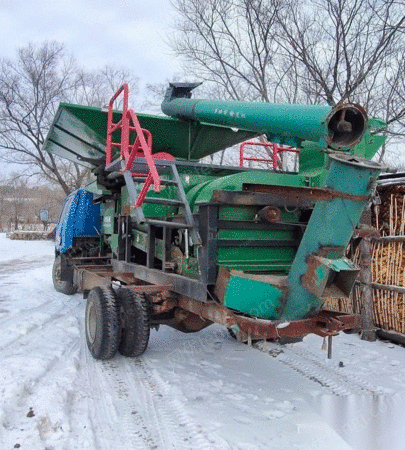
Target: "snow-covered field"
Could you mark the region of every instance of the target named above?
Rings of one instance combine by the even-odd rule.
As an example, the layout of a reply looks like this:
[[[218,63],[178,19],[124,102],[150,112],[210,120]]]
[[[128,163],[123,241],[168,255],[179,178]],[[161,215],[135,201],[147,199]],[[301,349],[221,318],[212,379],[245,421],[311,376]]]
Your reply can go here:
[[[231,339],[221,326],[213,326],[198,333],[186,335],[166,327],[152,333],[148,350],[141,359],[130,359],[119,356],[108,362],[94,361],[86,349],[83,331],[84,301],[80,294],[68,297],[54,291],[51,279],[53,248],[52,242],[34,241],[11,241],[0,235],[0,449],[94,449],[98,450],[139,449],[225,449],[386,450],[405,450],[405,348],[385,342],[367,343],[355,335],[342,335],[334,339],[334,356],[330,361],[322,347],[323,339],[309,335],[302,343],[285,346],[267,344],[257,348],[250,348]]]

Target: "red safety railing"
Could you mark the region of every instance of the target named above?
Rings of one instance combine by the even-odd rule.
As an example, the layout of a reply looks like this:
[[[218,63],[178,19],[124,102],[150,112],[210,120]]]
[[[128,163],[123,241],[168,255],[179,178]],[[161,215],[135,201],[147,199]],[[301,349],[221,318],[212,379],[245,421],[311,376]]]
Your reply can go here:
[[[135,206],[141,206],[146,195],[151,185],[153,184],[155,192],[159,193],[161,190],[161,182],[160,177],[155,165],[152,153],[152,135],[149,130],[142,128],[134,111],[128,108],[129,88],[125,82],[110,100],[108,110],[107,134],[106,157],[106,167],[112,163],[113,153],[113,148],[119,148],[121,158],[126,162],[123,171],[132,171],[132,166],[136,158],[145,158],[149,169],[148,174],[135,174],[145,176],[145,183],[139,195]],[[116,123],[113,122],[113,104],[123,92],[123,101],[122,116],[121,120]],[[112,137],[114,132],[121,130],[121,142],[114,142]],[[136,136],[132,145],[130,142],[130,132],[134,132]]]
[[[272,165],[274,171],[278,169],[278,154],[284,152],[290,152],[299,153],[299,149],[291,147],[280,146],[279,144],[268,142],[258,142],[248,141],[240,144],[240,167],[244,167],[244,161],[265,162]],[[244,156],[244,149],[245,145],[266,147],[270,147],[272,152],[271,158],[260,158],[248,156]]]

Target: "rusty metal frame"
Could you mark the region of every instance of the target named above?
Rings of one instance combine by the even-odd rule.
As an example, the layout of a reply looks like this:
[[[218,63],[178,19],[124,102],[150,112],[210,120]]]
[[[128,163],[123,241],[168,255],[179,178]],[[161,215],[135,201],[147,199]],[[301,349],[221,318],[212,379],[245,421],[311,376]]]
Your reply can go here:
[[[83,265],[75,267],[75,284],[81,291],[85,292],[97,286],[110,285],[113,279],[126,279],[133,282],[124,286],[133,292],[152,294],[167,292],[169,295],[160,306],[159,301],[153,306],[155,314],[167,312],[174,308],[180,308],[195,314],[207,321],[223,325],[228,328],[236,327],[249,338],[254,340],[271,339],[290,337],[302,337],[308,334],[313,333],[323,337],[336,335],[342,330],[361,329],[361,320],[359,315],[339,313],[330,311],[321,311],[317,314],[307,319],[288,322],[284,322],[261,319],[238,314],[219,303],[198,301],[183,295],[178,295],[173,292],[173,285],[169,284],[156,285],[152,284],[136,284],[141,282],[130,273],[114,271],[112,266]]]
[[[331,200],[334,198],[339,198],[362,202],[368,199],[369,195],[362,196],[336,191],[330,188],[320,188],[300,186],[270,185],[258,184],[243,183],[243,191],[252,192],[258,192],[276,194],[281,194],[285,196],[302,196],[315,200],[313,201],[324,200]]]
[[[206,319],[212,322],[221,324],[228,328],[236,326],[244,333],[252,339],[256,340],[265,339],[275,339],[289,337],[302,337],[308,334],[313,333],[323,337],[337,335],[340,331],[357,329],[361,329],[361,320],[359,315],[340,313],[329,311],[321,311],[317,314],[307,319],[288,322],[273,321],[244,316],[236,314],[224,306],[219,304],[209,303],[202,303],[186,297],[182,296],[179,299],[179,307],[198,315],[202,318]]]
[[[80,266],[76,266],[74,270],[73,283],[80,291],[84,292],[88,291],[97,286],[106,286],[110,285],[113,273],[112,271],[112,267],[108,265],[84,265]]]
[[[370,196],[361,196],[338,192],[328,188],[321,188],[299,187],[272,185],[243,184],[243,191],[234,191],[214,190],[212,195],[211,202],[217,204],[240,205],[254,205],[267,206],[269,205],[283,207],[308,208],[312,208],[315,203],[320,200],[329,201],[335,198],[365,202]]]

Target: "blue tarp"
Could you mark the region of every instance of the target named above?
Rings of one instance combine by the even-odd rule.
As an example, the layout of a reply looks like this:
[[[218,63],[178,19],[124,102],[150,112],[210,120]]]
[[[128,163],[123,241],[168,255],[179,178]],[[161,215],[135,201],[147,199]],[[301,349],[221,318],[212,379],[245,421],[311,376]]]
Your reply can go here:
[[[93,194],[83,189],[79,189],[70,194],[66,199],[56,228],[56,234],[55,243],[57,252],[62,253],[66,253],[69,249],[73,247],[73,242],[75,237],[91,237],[100,235],[101,225],[100,204],[93,204]]]

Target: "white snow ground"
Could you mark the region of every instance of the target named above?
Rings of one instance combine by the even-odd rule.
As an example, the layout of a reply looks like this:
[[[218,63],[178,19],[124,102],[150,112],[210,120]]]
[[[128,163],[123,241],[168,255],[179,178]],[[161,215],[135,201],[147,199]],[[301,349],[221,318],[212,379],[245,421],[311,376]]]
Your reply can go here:
[[[89,449],[103,450],[196,449],[347,450],[398,450],[405,449],[405,349],[387,342],[366,343],[355,335],[334,337],[334,357],[328,361],[320,337],[308,336],[302,343],[284,346],[267,344],[258,349],[250,348],[231,339],[225,329],[215,325],[199,333],[186,335],[166,327],[153,331],[148,349],[143,358],[131,359],[118,356],[107,362],[94,361],[87,350],[83,333],[84,301],[80,294],[69,297],[54,291],[51,279],[53,243],[40,241],[11,241],[0,233],[0,449],[54,450]]]

